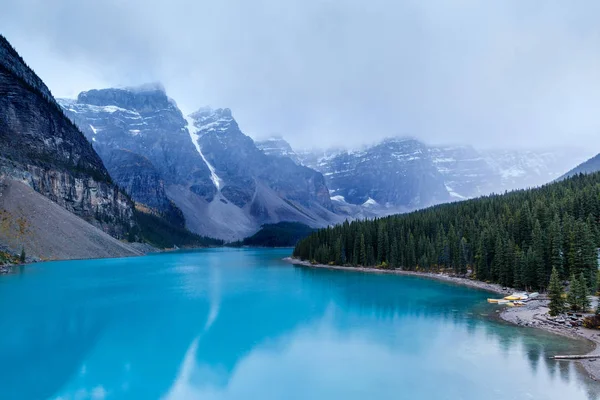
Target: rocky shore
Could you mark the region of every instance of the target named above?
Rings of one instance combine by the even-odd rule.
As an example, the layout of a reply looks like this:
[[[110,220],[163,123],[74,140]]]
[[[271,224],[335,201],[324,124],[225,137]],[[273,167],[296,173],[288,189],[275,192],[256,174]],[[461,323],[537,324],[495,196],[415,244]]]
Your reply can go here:
[[[524,307],[505,307],[499,314],[502,320],[516,325],[542,329],[548,332],[576,339],[588,340],[594,344],[594,349],[586,355],[598,355],[598,359],[578,360],[585,369],[591,379],[600,380],[600,332],[582,327],[573,327],[568,324],[558,322],[548,318],[548,299],[541,295],[538,299],[533,299],[525,303]],[[504,296],[516,292],[511,288],[506,288],[499,285],[438,273],[432,273],[359,267],[349,267],[333,265],[314,264],[289,257],[284,259],[284,261],[297,265],[313,268],[319,268],[386,274],[413,276],[438,280],[491,292]],[[597,297],[592,297],[592,306],[595,307],[598,301]]]

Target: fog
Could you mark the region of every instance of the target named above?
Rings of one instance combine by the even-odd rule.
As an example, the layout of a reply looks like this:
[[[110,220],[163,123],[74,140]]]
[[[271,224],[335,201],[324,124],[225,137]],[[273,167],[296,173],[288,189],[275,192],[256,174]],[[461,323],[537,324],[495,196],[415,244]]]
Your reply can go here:
[[[204,105],[231,108],[243,131],[256,139],[279,134],[298,147],[358,146],[392,136],[412,136],[432,144],[467,143],[486,148],[581,146],[600,152],[600,1],[455,1],[261,0],[164,1],[0,0],[0,33],[4,34],[57,97],[75,97],[79,91],[95,88],[132,85],[160,81],[186,114]]]

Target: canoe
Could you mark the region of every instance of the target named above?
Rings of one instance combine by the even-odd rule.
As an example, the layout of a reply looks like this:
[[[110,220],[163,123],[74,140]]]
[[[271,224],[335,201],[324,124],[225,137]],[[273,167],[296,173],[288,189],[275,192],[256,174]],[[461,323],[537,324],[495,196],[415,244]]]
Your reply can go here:
[[[489,298],[487,299],[488,303],[492,303],[496,304],[501,300],[497,299],[493,299]]]
[[[526,294],[522,293],[514,293],[514,294],[504,297],[505,300],[513,301],[516,300],[527,300],[528,298],[528,296]]]
[[[501,305],[505,304],[504,305],[509,303],[509,300],[499,300],[497,304],[501,304]]]
[[[535,293],[531,293],[529,296],[529,298],[535,298],[539,296],[539,293],[537,292],[533,292]]]
[[[521,300],[521,297],[520,296],[510,295],[512,296],[508,296],[504,297],[504,300],[511,301],[517,300]]]

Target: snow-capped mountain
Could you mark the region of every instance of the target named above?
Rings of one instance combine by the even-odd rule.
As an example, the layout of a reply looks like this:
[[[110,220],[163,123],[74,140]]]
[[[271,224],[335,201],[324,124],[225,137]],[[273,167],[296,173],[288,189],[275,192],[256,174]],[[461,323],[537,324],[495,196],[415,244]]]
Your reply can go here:
[[[284,221],[298,221],[317,227],[340,221],[339,217],[335,214],[323,176],[315,170],[296,164],[288,158],[267,155],[256,146],[251,138],[241,132],[230,110],[203,108],[187,117],[183,115],[173,100],[169,99],[161,86],[147,85],[139,88],[91,90],[80,94],[76,100],[61,100],[60,104],[73,121],[79,126],[101,156],[111,175],[136,201],[161,213],[175,216],[183,214],[187,229],[202,235],[229,240],[235,240],[254,234],[262,224]]]
[[[332,193],[332,200],[345,202],[382,213],[420,208],[443,202],[461,200],[498,192],[541,185],[559,177],[575,163],[586,158],[586,150],[568,149],[558,149],[551,151],[515,150],[479,151],[470,146],[428,146],[412,138],[397,138],[386,140],[376,145],[353,151],[328,150],[294,152],[303,164],[322,172]]]
[[[445,186],[444,178],[435,166],[427,147],[415,139],[403,138],[387,140],[377,145],[358,151],[331,152],[320,157],[311,156],[305,152],[300,153],[302,162],[322,172],[331,191],[332,199],[360,206],[366,209],[393,212],[405,211],[448,201],[452,199]]]
[[[289,157],[280,157],[266,154],[258,148],[250,137],[243,134],[229,109],[217,109],[203,108],[189,116],[193,141],[212,170],[214,185],[223,201],[228,202],[245,211],[248,216],[262,222],[298,221],[313,226],[322,226],[341,219],[334,214],[328,190],[322,174],[310,168],[296,164]]]

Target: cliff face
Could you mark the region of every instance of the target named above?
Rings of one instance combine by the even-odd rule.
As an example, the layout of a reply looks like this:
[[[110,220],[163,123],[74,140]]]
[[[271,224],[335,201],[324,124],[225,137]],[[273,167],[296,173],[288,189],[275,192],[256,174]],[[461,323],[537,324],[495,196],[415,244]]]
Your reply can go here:
[[[76,126],[65,116],[45,85],[23,61],[6,40],[0,36],[0,175],[24,182],[38,192],[73,213],[115,237],[122,238],[134,227],[133,202],[114,185],[100,158]]]

